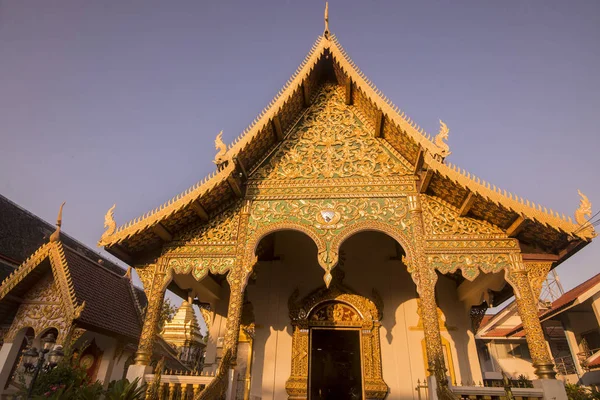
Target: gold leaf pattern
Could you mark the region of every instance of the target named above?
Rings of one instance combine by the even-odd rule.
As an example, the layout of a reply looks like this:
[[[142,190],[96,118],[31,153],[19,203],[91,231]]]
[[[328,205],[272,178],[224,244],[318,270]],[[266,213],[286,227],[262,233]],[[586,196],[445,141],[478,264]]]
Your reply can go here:
[[[398,160],[374,137],[373,133],[345,103],[333,84],[325,84],[317,95],[314,104],[271,158],[253,174],[252,178],[277,179],[299,179],[363,177],[378,177],[401,176],[409,173],[406,167]]]

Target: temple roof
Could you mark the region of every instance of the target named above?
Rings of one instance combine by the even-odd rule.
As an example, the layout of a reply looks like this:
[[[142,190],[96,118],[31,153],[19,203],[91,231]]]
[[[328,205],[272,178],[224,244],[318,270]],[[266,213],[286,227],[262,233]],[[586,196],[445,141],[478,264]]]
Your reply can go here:
[[[141,313],[146,301],[143,291],[133,286],[130,276],[124,270],[102,257],[92,250],[60,231],[60,217],[56,228],[0,195],[0,234],[3,238],[0,250],[5,257],[21,263],[0,283],[0,319],[5,321],[13,316],[24,294],[30,290],[42,277],[51,274],[60,293],[61,301],[67,317],[74,318],[79,326],[89,329],[122,336],[137,341],[141,332]]]
[[[13,267],[17,267],[21,264],[43,245],[48,242],[50,236],[56,227],[29,211],[21,207],[0,194],[0,260]],[[124,275],[124,269],[72,237],[63,231],[60,237],[62,243],[67,246],[80,252],[90,259],[101,260],[104,268],[120,275]]]
[[[386,141],[406,160],[414,167],[415,174],[421,176],[421,192],[438,197],[460,210],[463,205],[469,203],[467,216],[494,224],[526,244],[559,255],[560,259],[565,259],[591,240],[596,234],[590,226],[582,227],[587,221],[583,217],[592,206],[582,194],[582,207],[575,223],[565,216],[500,189],[444,160],[449,151],[444,139],[449,133],[444,123],[435,138],[422,129],[378,90],[357,67],[343,49],[334,35],[329,35],[328,30],[325,35],[319,37],[297,70],[275,97],[247,129],[226,148],[221,142],[215,142],[222,147],[217,159],[231,160],[204,179],[159,207],[118,227],[113,218],[114,206],[107,214],[104,226],[108,228],[101,238],[98,244],[128,263],[137,254],[158,248],[175,233],[191,223],[210,219],[243,195],[245,181],[255,168],[284,140],[307,109],[324,81],[332,81],[344,88],[350,97],[349,104],[368,119],[376,136]]]

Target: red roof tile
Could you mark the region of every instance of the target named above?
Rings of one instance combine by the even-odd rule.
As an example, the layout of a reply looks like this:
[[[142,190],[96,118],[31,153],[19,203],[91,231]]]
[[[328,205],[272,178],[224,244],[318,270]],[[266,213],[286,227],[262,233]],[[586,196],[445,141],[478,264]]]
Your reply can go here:
[[[600,351],[598,351],[587,360],[587,367],[590,368],[600,368]]]
[[[593,288],[598,284],[600,284],[600,274],[598,274],[582,283],[564,294],[552,303],[551,307],[545,310],[541,310],[539,314],[540,321],[559,312],[566,307],[570,306],[577,298]],[[523,328],[522,324],[514,328],[508,330],[505,336],[519,337],[525,335],[522,332]],[[488,336],[493,330],[481,336],[483,337]],[[492,335],[497,337],[499,335]]]

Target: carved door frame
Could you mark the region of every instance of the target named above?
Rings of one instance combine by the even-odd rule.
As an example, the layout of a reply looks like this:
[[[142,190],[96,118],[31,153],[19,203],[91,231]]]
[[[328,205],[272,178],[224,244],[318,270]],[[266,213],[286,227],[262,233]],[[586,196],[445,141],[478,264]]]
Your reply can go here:
[[[310,343],[310,334],[311,328],[349,329],[358,329],[360,333],[361,361],[364,399],[384,399],[388,392],[388,387],[383,380],[382,375],[380,336],[379,330],[381,325],[382,311],[372,300],[354,293],[340,284],[334,284],[328,289],[324,287],[296,302],[298,291],[296,290],[290,299],[289,304],[290,317],[293,330],[292,343],[292,360],[291,375],[286,384],[288,399],[308,399]]]

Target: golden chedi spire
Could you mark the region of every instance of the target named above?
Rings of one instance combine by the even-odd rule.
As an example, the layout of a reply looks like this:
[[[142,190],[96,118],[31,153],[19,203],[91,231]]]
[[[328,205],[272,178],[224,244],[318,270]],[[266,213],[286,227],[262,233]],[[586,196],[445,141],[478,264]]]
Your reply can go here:
[[[184,300],[171,320],[165,323],[163,330],[161,335],[165,341],[177,349],[179,359],[185,364],[192,369],[197,368],[205,345],[200,329],[199,324],[192,305],[193,300],[190,293],[188,300]]]
[[[62,214],[63,208],[66,203],[67,202],[63,202],[60,207],[59,210],[57,218],[56,226],[56,230],[51,234],[50,238],[50,242],[57,242],[60,238],[60,233],[62,222]]]

